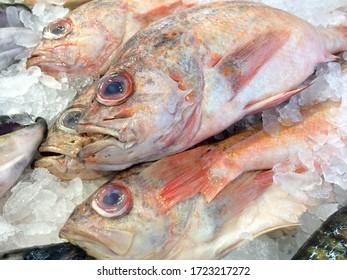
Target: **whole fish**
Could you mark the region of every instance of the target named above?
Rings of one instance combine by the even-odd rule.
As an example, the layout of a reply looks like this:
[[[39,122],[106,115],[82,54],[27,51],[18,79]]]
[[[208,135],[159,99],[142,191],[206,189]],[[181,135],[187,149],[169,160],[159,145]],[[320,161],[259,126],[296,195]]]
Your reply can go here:
[[[162,203],[157,194],[161,187],[160,180],[153,180],[146,170],[150,163],[145,163],[116,174],[114,179],[102,186],[86,200],[76,208],[60,232],[60,237],[66,239],[84,249],[90,255],[98,259],[220,259],[244,242],[272,230],[298,226],[298,219],[306,209],[305,203],[289,195],[279,187],[272,184],[272,171],[261,172],[257,171],[247,173],[228,185],[211,203],[207,203],[201,196],[196,196],[190,200],[184,201],[162,214]]]
[[[343,207],[329,217],[312,235],[302,246],[298,251],[293,257],[292,259],[297,260],[308,260],[306,259],[315,260],[325,260],[329,259],[332,260],[336,260],[347,259],[347,206],[343,206]]]
[[[57,76],[62,72],[80,75],[90,75],[97,77],[103,74],[107,70],[125,42],[135,33],[140,29],[156,19],[161,18],[178,10],[190,7],[197,4],[207,2],[211,2],[213,0],[167,0],[163,1],[157,0],[103,0],[99,1],[95,0],[87,3],[70,12],[68,15],[53,22],[43,31],[43,39],[39,45],[35,48],[27,64],[28,67],[35,65],[39,66],[43,71],[52,76]]]
[[[11,116],[0,116],[0,156],[1,154],[0,162],[0,197],[15,183],[22,173],[25,168],[32,159],[38,147],[45,136],[47,129],[47,125],[45,120],[41,118],[37,118],[35,123],[26,125],[24,125],[28,122],[27,115],[15,115]]]
[[[67,159],[70,153],[64,149],[60,139],[56,139],[55,145],[43,145],[39,151],[46,153],[52,152],[65,156],[65,160],[82,163],[86,168],[107,171],[123,169],[137,163],[158,159],[168,155],[180,152],[225,129],[245,116],[277,105],[308,86],[301,83],[313,73],[317,64],[335,59],[332,53],[347,49],[346,27],[317,28],[301,19],[282,11],[258,3],[233,1],[208,4],[182,11],[152,23],[128,40],[118,57],[103,78],[93,84],[87,91],[89,100],[80,107],[80,116],[75,120],[73,130],[85,138],[88,143],[82,147],[76,147],[73,158]],[[55,158],[47,157],[37,164],[54,166],[58,163]],[[61,118],[60,123],[68,123],[68,116],[66,121]]]
[[[29,248],[17,249],[12,251],[6,252],[0,252],[0,260],[78,260],[95,259],[89,256],[80,248],[70,243],[66,243],[61,243],[43,246],[37,246]]]

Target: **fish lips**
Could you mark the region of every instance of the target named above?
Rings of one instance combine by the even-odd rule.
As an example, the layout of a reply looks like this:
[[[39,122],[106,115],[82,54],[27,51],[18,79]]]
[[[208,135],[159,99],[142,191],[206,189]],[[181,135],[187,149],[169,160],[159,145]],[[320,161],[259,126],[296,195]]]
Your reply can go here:
[[[43,157],[35,162],[35,168],[46,168],[49,172],[58,177],[65,180],[70,180],[79,177],[83,179],[89,180],[98,178],[110,174],[106,171],[94,170],[88,168],[82,163],[78,161],[74,158],[67,154],[65,151],[53,146],[42,146],[39,151]]]
[[[32,66],[36,66],[40,67],[42,71],[53,76],[58,75],[62,71],[67,72],[67,73],[71,72],[75,73],[78,68],[77,61],[77,57],[70,57],[65,59],[57,55],[50,51],[38,50],[34,50],[31,55],[27,60],[27,65],[26,63],[27,68]]]
[[[95,226],[76,224],[69,219],[60,231],[59,236],[62,238],[69,240],[71,239],[74,243],[83,248],[86,248],[87,252],[97,258],[112,258],[118,256],[122,256],[126,254],[131,247],[134,236],[134,234],[128,231],[118,229],[104,228],[99,228]]]

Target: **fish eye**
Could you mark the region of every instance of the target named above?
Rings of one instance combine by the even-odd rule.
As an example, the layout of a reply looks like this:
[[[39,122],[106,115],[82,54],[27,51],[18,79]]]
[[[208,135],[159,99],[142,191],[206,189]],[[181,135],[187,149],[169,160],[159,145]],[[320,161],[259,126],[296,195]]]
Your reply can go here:
[[[112,106],[120,104],[126,101],[132,93],[133,89],[133,83],[131,78],[129,74],[124,73],[122,74],[114,74],[103,77],[100,81],[97,90],[97,96],[96,98],[99,103],[109,106]]]
[[[130,210],[132,206],[132,199],[131,194],[128,188],[123,185],[119,183],[107,183],[99,189],[95,194],[92,203],[92,208],[99,214],[104,217],[111,218],[118,218],[123,216],[127,214]]]
[[[61,115],[57,123],[58,128],[59,128],[67,132],[75,132],[77,124],[78,121],[82,113],[81,109],[77,108],[73,108],[68,110]]]
[[[59,39],[65,36],[71,32],[72,28],[72,21],[68,18],[62,18],[64,19],[60,19],[48,25],[45,29],[43,33],[43,38],[48,39]]]

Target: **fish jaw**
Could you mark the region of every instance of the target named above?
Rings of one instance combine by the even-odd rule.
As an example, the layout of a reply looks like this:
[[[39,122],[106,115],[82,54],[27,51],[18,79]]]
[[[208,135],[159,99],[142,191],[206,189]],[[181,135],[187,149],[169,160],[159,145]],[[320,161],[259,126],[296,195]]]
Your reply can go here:
[[[0,154],[2,155],[0,161],[0,196],[6,192],[17,180],[25,168],[33,158],[38,147],[45,136],[47,129],[47,125],[44,119],[38,118],[35,123],[5,135],[0,136]]]
[[[117,174],[114,179],[100,187],[99,190],[110,183],[119,183],[125,186],[130,190],[132,198],[132,207],[128,213],[119,217],[105,217],[99,214],[92,206],[98,190],[94,193],[81,204],[77,206],[60,232],[60,237],[85,249],[90,255],[100,259],[142,259],[157,258],[164,254],[165,250],[173,245],[167,246],[166,242],[171,238],[172,217],[164,215],[157,215],[157,206],[155,198],[155,190],[152,188],[158,186],[158,184],[149,184],[149,180],[139,174],[145,166],[141,165]]]
[[[200,100],[192,100],[186,97],[191,95],[191,89],[184,90],[180,89],[177,82],[160,70],[155,69],[144,72],[139,71],[132,74],[136,85],[139,89],[135,96],[131,96],[126,103],[114,106],[106,106],[94,100],[77,122],[76,133],[92,135],[97,134],[105,136],[101,139],[84,146],[78,153],[78,159],[86,165],[94,169],[107,170],[119,170],[140,162],[155,160],[172,153],[186,149],[189,145],[200,125]],[[97,90],[98,82],[91,86]],[[172,98],[173,94],[177,98]],[[156,105],[163,104],[163,106]]]
[[[87,168],[76,160],[67,156],[61,155],[51,156],[42,158],[35,162],[35,168],[45,168],[52,174],[60,178],[60,179],[69,180],[79,177],[86,180],[90,180],[98,178],[105,176],[109,174],[109,172],[90,169]]]
[[[72,131],[67,132],[59,128],[59,122],[49,130],[47,138],[40,146],[39,151],[43,157],[35,162],[35,167],[39,167],[48,169],[50,173],[62,179],[69,180],[78,177],[86,180],[99,178],[108,174],[108,172],[93,170],[87,167],[82,163],[77,160],[77,152],[85,145],[92,142],[95,137],[84,137],[77,134]]]
[[[121,1],[91,1],[70,12],[65,18],[59,19],[49,25],[43,32],[43,39],[39,45],[35,48],[27,62],[27,67],[37,65],[46,73],[58,78],[60,72],[65,72],[69,74],[82,75],[99,76],[107,69],[112,60],[111,57],[118,52],[114,51],[122,45],[125,30],[126,8]],[[72,29],[66,35],[55,37],[50,34],[50,26],[65,20],[69,21]]]
[[[126,254],[131,246],[133,238],[133,234],[130,232],[114,229],[104,229],[97,225],[88,225],[88,227],[84,227],[80,225],[77,226],[75,223],[69,220],[63,227],[60,232],[60,237],[69,240],[73,240],[73,243],[77,244],[79,247],[84,248],[87,252],[91,252],[96,258],[107,259],[113,259],[117,257]]]

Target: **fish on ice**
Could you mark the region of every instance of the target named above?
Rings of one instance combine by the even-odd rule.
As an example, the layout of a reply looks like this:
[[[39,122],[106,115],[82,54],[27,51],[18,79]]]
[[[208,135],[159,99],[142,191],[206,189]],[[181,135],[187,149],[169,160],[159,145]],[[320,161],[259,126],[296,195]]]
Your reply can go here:
[[[212,201],[217,194],[230,182],[245,172],[257,170],[273,169],[276,165],[279,172],[294,165],[297,170],[307,169],[299,157],[299,152],[303,149],[311,150],[316,143],[315,137],[327,135],[338,129],[330,119],[337,113],[334,109],[338,109],[341,103],[328,101],[300,108],[303,120],[290,126],[280,125],[277,133],[271,135],[263,129],[231,146],[228,139],[215,144],[203,146],[167,157],[149,167],[148,172],[156,178],[162,180],[164,186],[159,193],[164,202],[167,209],[179,202],[200,193],[204,196],[207,201]]]
[[[78,109],[80,113],[74,122],[73,131],[88,142],[81,146],[69,146],[68,151],[64,146],[61,135],[57,138],[53,130],[48,144],[43,144],[39,151],[46,153],[55,152],[55,157],[44,157],[37,166],[46,166],[55,175],[55,165],[62,165],[61,158],[65,162],[76,162],[89,169],[105,171],[121,170],[137,163],[151,161],[180,152],[222,131],[245,116],[264,110],[277,105],[309,86],[311,82],[310,78],[318,64],[334,60],[336,58],[333,54],[347,49],[347,28],[342,26],[324,28],[316,27],[301,19],[286,12],[258,3],[243,1],[235,1],[208,4],[188,9],[154,22],[142,29],[127,41],[117,58],[103,77],[90,86],[80,98],[87,95],[88,102],[84,101]],[[69,114],[66,120],[61,116],[59,124],[69,123]],[[64,174],[70,174],[67,167]],[[75,147],[72,157],[70,150]]]
[[[254,171],[248,172],[224,188],[212,202],[208,203],[200,195],[176,205],[162,213],[162,202],[158,194],[161,188],[161,180],[153,179],[146,170],[151,163],[145,163],[117,173],[113,179],[102,186],[80,205],[76,207],[68,220],[60,231],[60,237],[84,249],[90,255],[98,259],[220,259],[244,242],[273,230],[299,226],[299,218],[306,210],[305,202],[301,201],[285,192],[278,186],[272,183],[273,171]]]
[[[96,78],[103,74],[110,66],[125,42],[134,34],[149,23],[165,16],[200,3],[210,2],[213,0],[192,0],[188,1],[176,0],[155,1],[151,0],[94,0],[84,4],[73,10],[63,18],[58,19],[50,24],[43,32],[43,38],[39,45],[33,50],[32,54],[27,63],[28,67],[36,65],[40,67],[46,73],[53,76],[58,77],[61,72],[79,75],[90,75]]]

